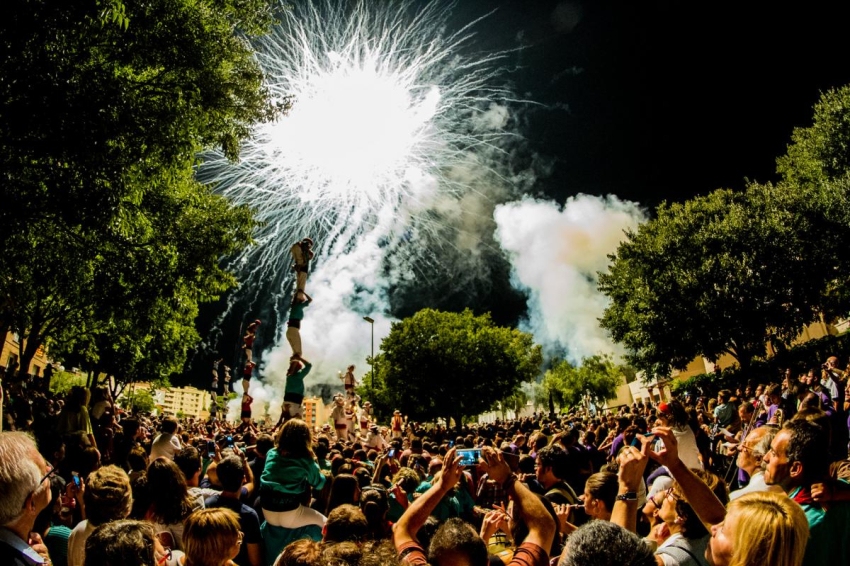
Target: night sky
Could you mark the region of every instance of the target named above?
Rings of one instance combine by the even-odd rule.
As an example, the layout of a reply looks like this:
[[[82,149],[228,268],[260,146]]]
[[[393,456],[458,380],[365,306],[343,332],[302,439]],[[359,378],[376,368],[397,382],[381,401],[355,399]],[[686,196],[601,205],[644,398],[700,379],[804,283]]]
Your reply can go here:
[[[480,29],[488,30],[478,39],[502,48],[521,44],[525,47],[514,56],[519,69],[512,76],[519,93],[550,108],[529,111],[528,140],[534,150],[555,160],[552,175],[540,183],[544,193],[559,200],[576,193],[615,194],[652,208],[662,200],[681,200],[722,187],[742,189],[746,178],[761,181],[775,180],[775,158],[784,152],[794,126],[807,126],[820,91],[850,82],[850,67],[847,29],[850,24],[850,4],[808,2],[783,7],[775,3],[729,2],[699,3],[673,2],[463,1],[459,18],[497,8]]]
[[[850,67],[847,29],[850,24],[850,5],[810,2],[788,7],[772,3],[716,2],[712,3],[525,0],[459,0],[450,20],[459,27],[493,10],[476,28],[475,49],[486,51],[513,50],[504,61],[510,70],[505,76],[520,97],[538,104],[523,105],[517,114],[528,150],[551,164],[548,175],[538,178],[536,194],[563,204],[568,197],[580,193],[616,196],[638,202],[649,212],[662,200],[679,201],[720,188],[744,189],[746,180],[775,181],[775,159],[784,152],[794,127],[809,125],[820,91],[850,83]],[[491,311],[498,324],[515,324],[525,313],[525,297],[511,288],[507,263],[497,259],[483,289],[432,288],[429,293],[416,283],[395,289],[390,314],[400,319],[426,306],[456,311],[468,306],[477,312]],[[190,363],[193,381],[207,379],[208,357],[219,355],[201,351]],[[223,303],[205,308],[198,326],[204,335]],[[230,316],[221,329],[238,343],[238,320]]]

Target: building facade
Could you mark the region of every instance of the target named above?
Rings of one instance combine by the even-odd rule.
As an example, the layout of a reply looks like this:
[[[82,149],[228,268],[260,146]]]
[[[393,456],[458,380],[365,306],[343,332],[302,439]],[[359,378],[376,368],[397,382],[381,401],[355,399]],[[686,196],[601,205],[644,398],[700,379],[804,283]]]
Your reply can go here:
[[[155,402],[163,414],[175,416],[181,414],[186,417],[202,418],[206,412],[209,393],[194,387],[182,387],[178,388],[157,389],[153,394]]]

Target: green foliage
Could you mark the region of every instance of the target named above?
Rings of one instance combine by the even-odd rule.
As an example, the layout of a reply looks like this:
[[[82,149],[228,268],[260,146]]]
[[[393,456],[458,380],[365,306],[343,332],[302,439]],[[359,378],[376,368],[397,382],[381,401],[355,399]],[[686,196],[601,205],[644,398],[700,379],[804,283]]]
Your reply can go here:
[[[797,187],[818,186],[828,182],[844,178],[850,170],[850,85],[824,92],[814,108],[813,123],[810,127],[795,129],[792,136],[792,143],[788,146],[787,153],[777,160],[777,169],[787,183]]]
[[[587,400],[597,405],[602,405],[608,400],[615,397],[618,387],[625,382],[626,376],[629,370],[614,363],[610,356],[596,355],[584,359],[578,367],[565,360],[559,362],[545,373],[542,384],[543,391],[547,394],[551,393],[559,407],[569,407],[581,405]]]
[[[698,354],[714,361],[725,352],[734,356],[742,367],[748,367],[754,358],[764,356],[767,341],[788,345],[806,324],[818,319],[829,283],[817,274],[824,272],[823,255],[808,253],[809,240],[798,230],[793,209],[782,205],[784,187],[752,184],[743,193],[722,190],[678,204],[659,206],[656,218],[639,226],[618,248],[606,273],[600,274],[599,289],[612,300],[600,321],[614,339],[628,347],[630,363],[652,375],[668,375],[672,367],[682,369]]]
[[[744,192],[719,191],[679,204],[659,206],[656,218],[633,231],[612,257],[608,272],[600,275],[600,289],[612,300],[601,321],[615,339],[627,346],[630,361],[649,375],[668,375],[671,367],[682,368],[698,354],[714,360],[724,353],[734,355],[745,374],[765,359],[767,342],[780,352],[786,352],[804,325],[824,317],[827,321],[850,313],[850,200],[850,85],[824,93],[815,107],[812,126],[795,130],[786,154],[777,160],[782,180],[776,186],[752,184]]]
[[[425,309],[393,325],[391,331],[381,344],[382,355],[378,358],[374,393],[370,398],[375,406],[397,408],[415,420],[454,419],[459,427],[464,417],[473,416],[492,409],[497,402],[517,394],[521,384],[536,378],[542,360],[540,347],[534,344],[532,336],[517,330],[494,326],[489,315],[475,316],[468,309],[459,314]]]
[[[156,407],[154,398],[149,390],[140,388],[132,391],[120,400],[120,405],[126,410],[134,414],[145,413],[152,413]]]
[[[50,391],[56,395],[61,396],[69,392],[72,387],[77,386],[81,386],[85,387],[87,379],[85,375],[75,373],[68,371],[56,371],[51,378],[50,383]]]
[[[213,300],[236,282],[220,268],[219,259],[248,245],[253,224],[249,210],[233,207],[193,179],[199,151],[219,146],[233,159],[256,121],[272,119],[279,108],[269,100],[245,36],[264,32],[271,21],[271,3],[265,0],[156,0],[144,3],[125,3],[120,0],[13,0],[5,5],[0,28],[0,163],[2,173],[0,221],[5,233],[0,245],[0,327],[13,329],[22,336],[22,367],[41,344],[51,342],[54,351],[98,365],[105,373],[154,379],[178,370],[197,337],[192,325],[200,302]]]

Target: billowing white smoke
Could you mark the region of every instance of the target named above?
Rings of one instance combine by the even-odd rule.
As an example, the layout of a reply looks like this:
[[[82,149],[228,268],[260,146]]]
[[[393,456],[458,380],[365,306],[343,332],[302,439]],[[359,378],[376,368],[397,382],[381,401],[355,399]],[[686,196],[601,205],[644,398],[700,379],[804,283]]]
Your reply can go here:
[[[369,315],[374,321],[374,338],[375,354],[379,353],[380,342],[389,332],[392,320],[385,315],[388,310],[385,291],[389,281],[381,276],[381,268],[385,249],[381,245],[399,218],[391,214],[382,214],[387,221],[362,234],[353,248],[344,250],[330,249],[327,256],[309,276],[305,291],[314,299],[306,310],[300,331],[302,341],[303,357],[314,365],[305,382],[306,395],[318,394],[320,385],[329,384],[334,392],[344,390],[338,374],[352,364],[356,366],[355,374],[361,382],[370,370],[366,360],[372,350],[372,324],[362,318]],[[260,379],[251,381],[250,394],[255,400],[253,407],[255,417],[260,417],[264,406],[269,403],[269,414],[275,421],[280,414],[290,357],[292,353],[289,343],[282,335],[285,329],[281,329],[276,345],[264,353],[259,369]],[[235,419],[239,413],[241,396],[228,404],[228,418]],[[241,384],[237,383],[234,388],[241,393]]]
[[[597,289],[597,273],[606,269],[609,255],[624,238],[624,230],[636,228],[646,217],[637,203],[619,200],[616,196],[599,197],[580,194],[569,198],[562,207],[554,202],[529,198],[497,206],[494,215],[497,226],[496,238],[511,261],[514,285],[528,294],[528,317],[523,323],[523,329],[533,333],[537,342],[549,351],[566,350],[567,357],[576,363],[586,356],[602,353],[618,355],[622,353],[599,326],[598,320],[607,304],[606,299]]]

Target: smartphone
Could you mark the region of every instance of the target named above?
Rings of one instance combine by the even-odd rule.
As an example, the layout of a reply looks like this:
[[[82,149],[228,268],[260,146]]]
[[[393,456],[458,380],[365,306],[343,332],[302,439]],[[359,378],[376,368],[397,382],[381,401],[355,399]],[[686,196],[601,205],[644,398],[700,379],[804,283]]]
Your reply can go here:
[[[211,459],[215,457],[215,442],[212,440],[208,440],[207,445],[208,457]]]
[[[450,448],[454,447],[454,441],[448,441],[448,448]]]
[[[74,484],[77,489],[81,489],[81,481],[78,475],[79,474],[73,473],[72,476]]]
[[[456,454],[461,457],[460,465],[464,467],[475,466],[478,462],[481,456],[481,449],[459,449]]]
[[[396,457],[396,454],[397,450],[395,449],[390,449],[388,452],[388,458],[392,458],[391,459]]]
[[[226,440],[228,446],[232,446],[234,445],[234,441],[232,436],[228,436],[227,435]]]

